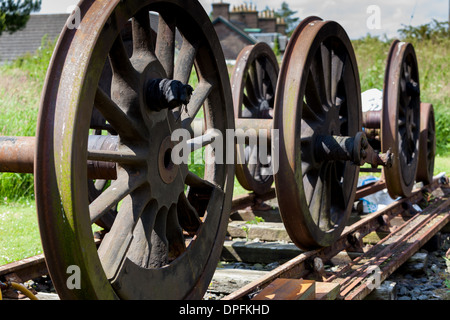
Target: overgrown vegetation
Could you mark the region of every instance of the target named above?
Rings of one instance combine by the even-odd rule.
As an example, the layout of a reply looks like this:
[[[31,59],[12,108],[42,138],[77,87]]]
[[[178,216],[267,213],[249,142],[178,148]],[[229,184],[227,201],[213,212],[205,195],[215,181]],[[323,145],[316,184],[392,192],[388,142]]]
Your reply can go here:
[[[28,54],[9,64],[4,65],[0,69],[0,136],[35,136],[36,132],[36,125],[40,96],[45,78],[47,68],[49,64],[55,43],[49,41],[44,37],[40,46],[34,54]],[[34,198],[34,187],[33,176],[30,174],[6,173],[0,173],[0,194],[3,200],[9,202],[15,202]]]
[[[421,95],[421,101],[432,103],[435,111],[436,125],[437,154],[441,156],[450,156],[450,82],[450,40],[448,28],[448,22],[439,22],[434,20],[427,24],[416,27],[404,27],[398,31],[401,36],[400,40],[410,42],[414,45],[418,61]],[[364,91],[373,88],[383,89],[383,85],[386,59],[392,41],[388,39],[382,39],[368,35],[364,38],[353,42],[356,53],[361,82],[361,90]]]

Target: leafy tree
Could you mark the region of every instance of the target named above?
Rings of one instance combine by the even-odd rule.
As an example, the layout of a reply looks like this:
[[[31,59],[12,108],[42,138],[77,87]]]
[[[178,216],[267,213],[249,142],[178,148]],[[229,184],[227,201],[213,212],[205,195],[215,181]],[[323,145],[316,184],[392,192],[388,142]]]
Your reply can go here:
[[[287,24],[287,28],[286,33],[290,36],[298,24],[299,18],[294,16],[297,12],[290,9],[288,3],[284,1],[281,5],[281,9],[280,9],[275,12],[275,16],[279,18],[283,18],[286,24]]]
[[[418,41],[430,40],[437,41],[444,40],[448,40],[450,36],[449,23],[446,21],[440,22],[434,19],[429,23],[425,24],[414,27],[410,25],[402,25],[402,28],[398,30],[399,34],[400,34],[402,39],[409,41],[417,40]]]
[[[41,6],[41,0],[0,0],[0,34],[4,31],[14,32],[23,28],[26,24],[29,18],[30,13],[39,10]]]

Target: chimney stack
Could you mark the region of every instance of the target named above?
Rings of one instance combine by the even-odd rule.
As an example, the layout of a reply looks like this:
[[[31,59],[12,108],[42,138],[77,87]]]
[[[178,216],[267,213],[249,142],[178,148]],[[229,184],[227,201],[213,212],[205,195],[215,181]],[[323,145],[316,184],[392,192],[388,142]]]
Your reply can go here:
[[[212,6],[213,11],[212,12],[213,20],[214,20],[220,16],[228,20],[230,19],[230,15],[229,10],[230,4],[228,3],[224,3],[221,1],[218,3],[213,3]]]

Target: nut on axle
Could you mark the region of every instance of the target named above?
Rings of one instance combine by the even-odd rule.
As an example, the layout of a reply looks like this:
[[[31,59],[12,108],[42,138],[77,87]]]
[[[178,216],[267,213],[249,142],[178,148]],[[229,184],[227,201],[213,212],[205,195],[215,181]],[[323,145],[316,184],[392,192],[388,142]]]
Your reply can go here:
[[[355,137],[337,136],[329,135],[331,136],[319,136],[316,138],[315,159],[317,161],[351,161],[356,165],[361,166],[367,163],[371,164],[374,167],[380,166],[388,167],[392,166],[392,154],[390,150],[384,154],[377,153],[370,145],[364,132],[358,132]]]

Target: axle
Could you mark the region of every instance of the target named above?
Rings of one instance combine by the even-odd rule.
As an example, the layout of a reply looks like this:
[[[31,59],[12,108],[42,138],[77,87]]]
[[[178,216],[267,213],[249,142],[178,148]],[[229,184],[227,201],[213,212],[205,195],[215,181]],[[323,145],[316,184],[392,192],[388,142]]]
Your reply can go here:
[[[317,136],[314,145],[314,161],[351,161],[355,164],[361,166],[365,163],[370,163],[373,167],[382,166],[391,166],[392,158],[391,153],[379,154],[371,147],[364,133],[360,132],[354,137],[336,136]],[[114,161],[114,153],[117,149],[119,136],[110,135],[106,136],[100,135],[90,135],[88,142],[88,179],[116,179],[116,165]],[[0,137],[0,172],[33,173],[35,142],[35,137]],[[236,130],[235,138],[237,143],[242,143],[243,139],[259,138],[258,130],[265,130],[270,144],[271,137],[272,119],[236,119],[236,127],[242,130]],[[194,135],[192,141],[201,136],[206,137],[202,120],[193,121],[192,131]],[[101,156],[95,151],[102,151]]]
[[[314,145],[314,159],[319,162],[324,161],[351,161],[356,165],[361,166],[367,163],[371,164],[374,167],[380,166],[390,167],[392,164],[392,155],[390,151],[385,154],[378,154],[370,145],[364,132],[358,132],[355,137],[335,136],[317,136]]]

